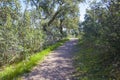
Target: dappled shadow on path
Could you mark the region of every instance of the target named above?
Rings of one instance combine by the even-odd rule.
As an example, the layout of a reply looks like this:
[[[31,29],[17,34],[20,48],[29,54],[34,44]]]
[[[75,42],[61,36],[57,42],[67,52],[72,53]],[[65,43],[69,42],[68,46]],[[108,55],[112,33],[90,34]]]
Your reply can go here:
[[[74,40],[71,40],[67,42],[62,46],[51,52],[45,59],[42,63],[38,64],[38,66],[34,67],[32,71],[30,73],[26,74],[21,78],[24,80],[74,80],[76,79],[72,78],[72,74],[74,71],[74,69],[72,63],[72,56],[73,58],[72,54],[75,50],[75,45],[77,44],[77,40],[76,39],[72,39]]]

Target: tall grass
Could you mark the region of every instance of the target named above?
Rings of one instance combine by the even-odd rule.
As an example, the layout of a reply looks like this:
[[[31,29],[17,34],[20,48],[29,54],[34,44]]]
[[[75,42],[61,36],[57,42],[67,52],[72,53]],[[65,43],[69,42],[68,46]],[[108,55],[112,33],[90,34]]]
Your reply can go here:
[[[33,66],[37,65],[38,61],[42,62],[43,61],[45,56],[51,52],[49,51],[51,51],[62,45],[66,40],[67,42],[67,39],[60,41],[55,44],[51,46],[50,46],[44,50],[31,56],[30,57],[30,58],[23,61],[17,64],[13,65],[11,65],[7,67],[2,71],[0,73],[0,80],[14,80],[12,79],[26,72],[28,72],[32,69],[30,68],[33,68]]]

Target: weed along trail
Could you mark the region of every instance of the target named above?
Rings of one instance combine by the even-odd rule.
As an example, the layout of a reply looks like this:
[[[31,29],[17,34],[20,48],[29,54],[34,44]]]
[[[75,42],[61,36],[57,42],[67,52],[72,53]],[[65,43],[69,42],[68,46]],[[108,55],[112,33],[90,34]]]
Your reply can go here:
[[[23,75],[22,80],[76,80],[72,77],[72,73],[75,71],[73,66],[72,64],[73,60],[72,62],[73,55],[72,54],[74,53],[76,49],[75,48],[76,43],[77,45],[78,40],[76,39],[70,39],[70,41],[68,41],[62,46],[61,46],[55,50],[50,53],[45,59],[42,63],[37,63],[39,64],[30,71],[32,72]]]

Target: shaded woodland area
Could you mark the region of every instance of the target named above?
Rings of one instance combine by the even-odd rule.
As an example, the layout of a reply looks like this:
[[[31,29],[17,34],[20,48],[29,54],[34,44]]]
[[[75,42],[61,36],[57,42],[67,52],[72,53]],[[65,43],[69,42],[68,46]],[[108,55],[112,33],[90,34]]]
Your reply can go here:
[[[79,79],[84,80],[120,80],[120,1],[118,0],[103,0],[99,2],[93,1],[91,4],[90,9],[88,9],[86,14],[85,17],[85,21],[80,24],[80,29],[82,36],[80,40],[80,51],[78,55],[77,56],[79,55],[78,59],[76,64],[78,65],[78,70],[80,71],[82,70],[83,72],[84,78],[82,77]],[[87,77],[84,76],[89,76]],[[78,64],[79,63],[81,64]]]
[[[0,0],[0,67],[12,64],[17,63],[28,58],[37,52],[41,51],[51,45],[65,38],[72,36],[77,36],[79,39],[79,52],[77,52],[76,63],[77,69],[80,74],[76,76],[78,77],[82,80],[120,80],[120,1],[118,0],[103,0],[99,1],[95,0],[91,2],[90,8],[87,11],[85,16],[85,20],[83,22],[79,21],[79,4],[86,1],[82,0]],[[24,9],[22,9],[23,5],[22,1],[24,1]]]
[[[79,17],[78,18],[79,10],[78,5],[80,1],[78,0],[74,1],[70,0],[0,0],[0,66],[4,65],[5,64],[9,64],[13,63],[18,62],[28,57],[35,52],[37,52],[56,42],[68,36],[68,34],[71,34],[78,33],[78,29]],[[21,5],[24,4],[24,6]],[[25,9],[22,8],[24,7]]]

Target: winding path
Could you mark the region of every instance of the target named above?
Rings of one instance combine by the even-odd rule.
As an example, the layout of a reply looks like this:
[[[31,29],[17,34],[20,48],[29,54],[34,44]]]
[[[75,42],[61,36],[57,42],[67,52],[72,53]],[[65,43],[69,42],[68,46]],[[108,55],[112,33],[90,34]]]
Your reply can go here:
[[[72,73],[75,71],[73,66],[72,64],[73,60],[72,62],[73,55],[72,55],[76,50],[75,45],[77,44],[78,40],[76,39],[69,39],[71,40],[67,42],[62,46],[61,46],[55,50],[50,53],[45,59],[42,63],[39,64],[35,67],[33,69],[30,73],[26,74],[22,77],[22,80],[76,80],[72,77]]]

